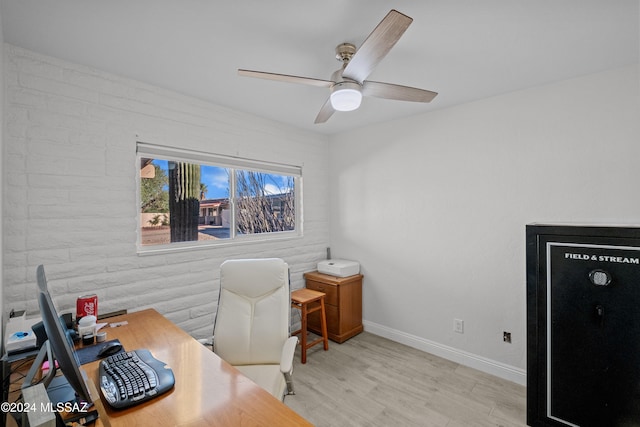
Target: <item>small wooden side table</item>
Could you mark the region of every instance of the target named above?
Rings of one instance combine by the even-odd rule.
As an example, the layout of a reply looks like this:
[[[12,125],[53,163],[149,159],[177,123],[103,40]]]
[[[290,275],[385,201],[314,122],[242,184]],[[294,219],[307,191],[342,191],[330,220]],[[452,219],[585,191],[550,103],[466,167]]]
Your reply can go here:
[[[291,292],[291,306],[301,310],[301,329],[293,332],[292,335],[301,334],[301,362],[305,365],[307,356],[307,350],[317,344],[324,343],[324,350],[328,351],[328,339],[325,306],[325,293],[320,292],[304,288]],[[321,328],[321,337],[307,344],[307,318],[309,314],[320,310]]]

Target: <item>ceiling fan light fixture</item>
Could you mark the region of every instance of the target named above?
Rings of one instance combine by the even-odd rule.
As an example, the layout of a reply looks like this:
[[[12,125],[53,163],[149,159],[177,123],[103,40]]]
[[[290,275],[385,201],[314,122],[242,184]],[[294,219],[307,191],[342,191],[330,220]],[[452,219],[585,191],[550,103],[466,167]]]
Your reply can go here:
[[[359,108],[362,98],[362,94],[360,90],[360,86],[354,82],[339,82],[334,85],[330,96],[331,104],[334,110],[339,111],[351,111]]]

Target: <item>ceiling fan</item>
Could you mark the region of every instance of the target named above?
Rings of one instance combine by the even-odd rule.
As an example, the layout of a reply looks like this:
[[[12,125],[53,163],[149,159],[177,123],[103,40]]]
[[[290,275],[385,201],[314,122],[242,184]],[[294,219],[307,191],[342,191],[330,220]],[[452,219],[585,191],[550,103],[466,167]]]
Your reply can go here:
[[[242,69],[238,70],[239,75],[244,76],[330,88],[330,96],[324,104],[315,120],[316,124],[326,122],[335,111],[349,111],[357,109],[360,105],[363,96],[371,96],[381,98],[405,101],[422,102],[429,102],[438,94],[435,92],[401,85],[365,80],[377,65],[388,53],[404,33],[414,19],[395,10],[391,10],[366,39],[358,50],[352,43],[342,43],[336,47],[336,59],[342,62],[343,66],[332,74],[330,80],[303,77]]]

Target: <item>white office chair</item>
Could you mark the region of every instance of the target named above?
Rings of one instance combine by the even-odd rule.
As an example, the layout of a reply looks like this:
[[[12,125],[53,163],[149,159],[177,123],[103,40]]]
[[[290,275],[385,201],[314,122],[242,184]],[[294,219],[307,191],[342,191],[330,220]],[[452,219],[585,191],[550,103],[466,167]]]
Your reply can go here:
[[[285,393],[294,394],[292,379],[294,353],[298,341],[298,337],[290,337],[290,319],[291,307],[288,265],[281,259],[260,259],[228,260],[221,265],[220,278],[220,294],[214,329],[213,351],[223,359],[238,369],[245,375],[279,399],[284,399]]]

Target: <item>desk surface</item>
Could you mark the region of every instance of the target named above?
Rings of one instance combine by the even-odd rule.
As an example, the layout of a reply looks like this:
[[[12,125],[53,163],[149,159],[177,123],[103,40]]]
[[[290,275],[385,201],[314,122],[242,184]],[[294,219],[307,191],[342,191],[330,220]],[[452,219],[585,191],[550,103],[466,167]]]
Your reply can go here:
[[[128,325],[113,328],[106,326],[107,340],[118,338],[126,350],[147,349],[158,359],[168,364],[174,372],[175,386],[171,391],[145,403],[122,410],[114,410],[104,404],[106,415],[101,414],[104,424],[99,421],[96,425],[127,426],[179,426],[183,427],[214,426],[312,426],[309,422],[264,390],[156,311],[151,309],[107,319],[111,323],[127,320]],[[97,386],[99,361],[82,365],[90,380]]]

